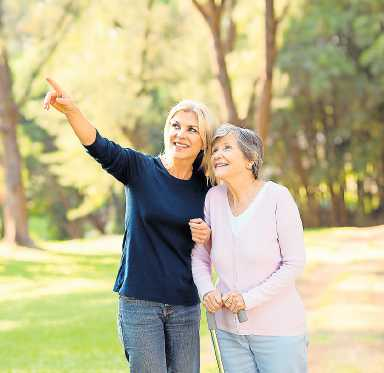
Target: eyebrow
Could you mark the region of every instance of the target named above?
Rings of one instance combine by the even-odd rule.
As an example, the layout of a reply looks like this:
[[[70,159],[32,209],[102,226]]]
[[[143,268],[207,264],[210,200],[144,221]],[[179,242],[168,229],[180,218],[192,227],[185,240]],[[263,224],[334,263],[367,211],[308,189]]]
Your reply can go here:
[[[221,142],[222,145],[230,145],[232,144],[227,141],[224,142]],[[215,142],[213,146],[215,146],[220,142],[218,141],[216,142]]]
[[[178,120],[173,119],[170,123],[172,124],[176,124],[180,125],[180,122]],[[197,128],[198,130],[199,126],[197,125],[188,124],[186,125],[190,127]]]

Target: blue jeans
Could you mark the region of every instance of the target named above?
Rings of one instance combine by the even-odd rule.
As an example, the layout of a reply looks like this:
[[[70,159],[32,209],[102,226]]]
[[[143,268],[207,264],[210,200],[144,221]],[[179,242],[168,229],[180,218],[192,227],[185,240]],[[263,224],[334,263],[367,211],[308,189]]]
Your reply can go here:
[[[200,306],[177,306],[120,296],[119,303],[119,314],[118,318],[119,330],[126,356],[130,366],[130,373],[199,373],[200,357],[199,331],[200,315]]]
[[[217,334],[218,343],[225,373],[307,373],[307,339],[305,335],[293,336],[270,336],[248,335],[238,335],[224,331],[218,329]]]

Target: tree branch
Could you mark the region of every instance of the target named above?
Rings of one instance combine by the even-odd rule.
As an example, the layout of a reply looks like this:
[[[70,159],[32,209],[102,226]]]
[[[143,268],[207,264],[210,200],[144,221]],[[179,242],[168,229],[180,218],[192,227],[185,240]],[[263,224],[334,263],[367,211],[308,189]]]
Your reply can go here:
[[[203,5],[201,4],[196,0],[192,0],[192,2],[198,10],[202,15],[207,22],[209,23],[210,14],[209,9],[207,4]]]
[[[229,20],[228,25],[229,26],[224,29],[225,33],[223,32],[223,41],[222,41],[225,54],[226,55],[231,52],[234,48],[235,43],[237,35],[237,30],[236,25],[233,19],[233,10],[237,4],[237,0],[233,0],[228,3],[227,4],[226,10],[224,10],[224,11],[228,18]]]
[[[275,20],[276,28],[280,22],[281,23],[286,16],[288,12],[290,6],[290,2],[288,1],[285,5],[282,11],[282,12],[278,18],[277,16]]]
[[[251,128],[256,126],[252,126],[248,123],[252,121],[256,111],[256,91],[257,85],[260,79],[261,78],[257,77],[253,81],[251,89],[251,94],[249,100],[248,106],[247,113],[244,120],[247,125],[247,127]]]
[[[57,36],[48,49],[47,53],[45,55],[34,68],[31,73],[29,79],[26,84],[26,87],[22,96],[17,102],[17,106],[20,108],[24,106],[27,101],[29,100],[34,83],[39,76],[41,72],[44,67],[49,61],[59,46],[61,41],[63,37],[68,31],[72,26],[80,14],[80,11],[74,7],[76,0],[70,0],[65,6],[63,10],[63,14],[58,23],[55,29],[61,30],[57,33]],[[73,17],[70,21],[66,22],[68,13],[72,13]],[[87,6],[90,4],[88,2]]]

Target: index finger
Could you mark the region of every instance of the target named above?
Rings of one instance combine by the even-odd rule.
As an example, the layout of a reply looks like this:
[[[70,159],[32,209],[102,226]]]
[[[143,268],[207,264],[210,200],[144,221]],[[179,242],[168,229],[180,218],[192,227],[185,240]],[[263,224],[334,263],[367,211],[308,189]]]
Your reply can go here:
[[[190,221],[189,226],[192,228],[199,230],[205,230],[206,228],[206,226],[204,226],[200,223],[201,224],[197,223],[191,222]]]
[[[199,224],[203,222],[204,222],[204,220],[200,218],[192,218],[194,219],[190,219],[190,222],[194,223],[198,223]]]
[[[62,96],[64,92],[63,91],[62,89],[57,82],[50,78],[46,78],[47,82],[51,85],[60,96]]]

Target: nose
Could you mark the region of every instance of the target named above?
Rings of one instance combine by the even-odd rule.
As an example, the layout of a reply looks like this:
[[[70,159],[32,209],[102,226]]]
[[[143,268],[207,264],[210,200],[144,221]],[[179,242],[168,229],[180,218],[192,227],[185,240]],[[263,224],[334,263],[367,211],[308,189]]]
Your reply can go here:
[[[176,137],[179,138],[184,138],[187,131],[186,129],[180,128],[176,133]]]
[[[218,150],[212,155],[212,159],[216,161],[217,160],[221,157],[221,153],[220,150]]]

